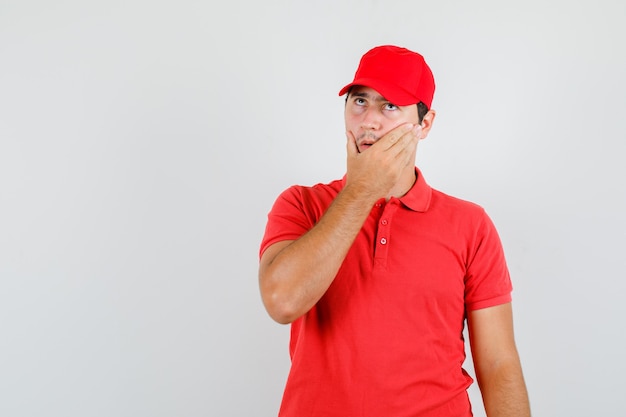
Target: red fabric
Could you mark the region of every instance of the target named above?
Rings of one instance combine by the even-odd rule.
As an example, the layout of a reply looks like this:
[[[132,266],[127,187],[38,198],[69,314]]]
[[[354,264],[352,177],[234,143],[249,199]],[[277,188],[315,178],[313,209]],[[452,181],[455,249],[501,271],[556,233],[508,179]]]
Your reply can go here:
[[[422,55],[404,48],[391,45],[384,45],[373,48],[363,55],[361,59],[353,81],[340,90],[339,96],[346,94],[352,86],[359,85],[372,88],[395,105],[403,106],[415,104],[422,102],[430,109],[435,89],[435,81],[431,70],[425,61]]]
[[[311,311],[292,323],[290,349],[292,363],[279,416],[290,417],[472,416],[466,390],[473,381],[461,367],[465,357],[463,331],[466,310],[484,308],[510,302],[512,289],[500,240],[492,223],[482,208],[431,189],[418,171],[418,180],[409,193],[400,199],[380,200],[373,208],[330,288]],[[294,186],[281,193],[269,215],[265,236],[261,245],[261,253],[270,245],[279,241],[296,239],[314,226],[343,186],[343,179],[328,184],[309,187]]]

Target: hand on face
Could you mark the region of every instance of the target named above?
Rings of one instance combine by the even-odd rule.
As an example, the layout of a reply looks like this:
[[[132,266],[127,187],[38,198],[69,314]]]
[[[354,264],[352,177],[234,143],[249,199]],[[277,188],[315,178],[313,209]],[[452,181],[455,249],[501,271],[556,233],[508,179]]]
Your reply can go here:
[[[402,177],[409,169],[413,171],[414,160],[416,147],[422,133],[421,126],[417,124],[406,123],[398,126],[387,133],[377,141],[361,139],[357,147],[357,138],[348,130],[347,135],[347,172],[346,185],[357,187],[359,191],[367,194],[376,199],[388,196]]]

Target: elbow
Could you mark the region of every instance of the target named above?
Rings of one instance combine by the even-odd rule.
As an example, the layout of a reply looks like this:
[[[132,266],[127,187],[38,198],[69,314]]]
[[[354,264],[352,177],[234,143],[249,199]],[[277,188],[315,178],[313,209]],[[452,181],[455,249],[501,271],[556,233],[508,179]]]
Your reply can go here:
[[[283,286],[277,284],[272,280],[260,278],[260,289],[262,301],[266,310],[271,318],[278,323],[283,324],[288,324],[294,321],[304,313],[298,305],[295,294],[290,291]]]
[[[301,288],[301,284],[294,283],[293,276],[298,275],[298,272],[293,272],[291,269],[282,267],[278,268],[271,264],[262,262],[259,272],[259,287],[263,303],[266,310],[271,318],[278,323],[283,324],[290,324],[304,314],[308,310],[306,302],[303,298],[303,292]],[[269,250],[273,250],[272,246]]]
[[[293,302],[290,301],[288,297],[282,296],[274,292],[274,293],[263,295],[263,302],[266,310],[271,318],[279,324],[290,324],[302,315],[295,307]]]
[[[294,316],[283,314],[285,315],[271,314],[270,312],[270,317],[276,322],[283,325],[291,324],[292,322],[296,320],[297,317],[294,318]]]

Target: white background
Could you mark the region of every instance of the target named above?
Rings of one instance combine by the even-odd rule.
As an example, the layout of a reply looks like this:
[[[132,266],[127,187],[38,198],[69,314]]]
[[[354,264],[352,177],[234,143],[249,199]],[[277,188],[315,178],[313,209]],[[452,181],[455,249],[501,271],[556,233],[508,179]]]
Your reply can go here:
[[[375,45],[392,43],[422,52],[432,68],[438,85],[433,106],[439,113],[430,137],[420,144],[418,163],[431,186],[485,206],[500,231],[514,281],[516,333],[535,416],[623,416],[626,270],[625,134],[626,94],[626,3],[619,1],[315,1],[14,1],[0,0],[0,416],[275,416],[288,370],[288,328],[272,322],[263,309],[257,287],[258,250],[267,214],[276,196],[289,185],[330,181],[344,174],[343,101],[336,92],[351,80],[361,54]],[[484,415],[473,387],[476,415]]]

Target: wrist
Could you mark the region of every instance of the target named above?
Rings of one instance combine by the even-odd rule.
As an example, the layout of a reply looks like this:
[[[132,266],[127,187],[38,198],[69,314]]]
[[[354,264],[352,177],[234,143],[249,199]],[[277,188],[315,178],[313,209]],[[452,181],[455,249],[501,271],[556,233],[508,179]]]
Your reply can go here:
[[[381,193],[377,193],[367,184],[362,184],[357,182],[355,183],[347,183],[341,191],[340,195],[347,204],[354,205],[357,209],[361,209],[368,214],[372,207],[379,199],[385,197]]]

